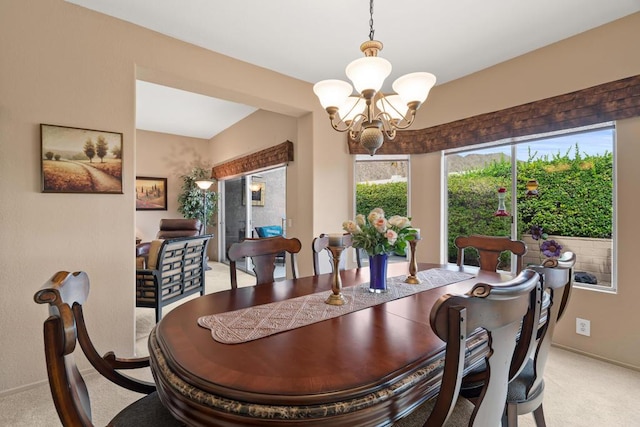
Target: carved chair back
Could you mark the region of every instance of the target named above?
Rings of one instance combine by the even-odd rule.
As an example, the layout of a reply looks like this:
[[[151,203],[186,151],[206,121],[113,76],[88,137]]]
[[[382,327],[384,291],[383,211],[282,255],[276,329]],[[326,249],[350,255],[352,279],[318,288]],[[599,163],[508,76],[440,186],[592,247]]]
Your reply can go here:
[[[274,281],[274,276],[276,256],[282,252],[290,253],[290,260],[291,270],[293,278],[298,278],[297,258],[296,255],[301,249],[301,242],[296,238],[285,238],[281,236],[254,239],[248,238],[243,241],[232,244],[229,249],[227,256],[230,262],[231,288],[237,289],[237,261],[246,257],[250,257],[253,263],[256,277],[256,285],[271,283]]]
[[[498,267],[500,254],[508,250],[516,256],[516,274],[519,274],[523,268],[523,258],[527,251],[526,245],[523,241],[517,240],[512,240],[507,237],[490,236],[480,235],[473,235],[469,236],[458,236],[455,240],[455,244],[458,249],[457,258],[457,266],[464,266],[464,253],[466,248],[474,248],[478,251],[480,268],[481,270],[492,271],[496,271]]]
[[[517,427],[517,415],[533,412],[537,427],[545,425],[542,406],[544,391],[543,377],[552,339],[557,322],[563,316],[570,298],[572,287],[573,271],[576,261],[576,255],[571,252],[565,252],[560,259],[547,259],[541,265],[527,267],[541,274],[544,292],[549,295],[549,303],[544,314],[546,321],[534,341],[536,345],[532,360],[528,360],[523,370],[509,385],[509,396],[503,424],[510,427]]]
[[[329,247],[329,235],[324,233],[312,240],[312,251],[314,275],[321,274],[321,267],[320,254],[324,252],[328,255],[329,263],[331,267],[331,272],[333,272],[333,255]],[[362,268],[362,263],[360,251],[358,248],[353,248],[355,253],[357,268]],[[346,247],[350,247],[352,243],[350,235],[344,235],[343,242]]]
[[[91,341],[84,321],[83,308],[89,293],[89,278],[85,272],[70,273],[65,271],[59,271],[33,296],[36,303],[49,305],[49,316],[44,323],[44,343],[49,383],[55,406],[62,424],[66,426],[93,426],[89,396],[86,385],[75,362],[73,353],[78,342],[88,360],[99,373],[114,383],[133,391],[150,395],[137,402],[145,401],[147,405],[153,400],[154,407],[159,408],[157,412],[167,421],[158,421],[159,425],[177,425],[176,421],[161,405],[155,393],[155,384],[138,380],[117,371],[124,369],[136,369],[149,367],[149,358],[122,359],[115,356],[111,351],[100,357]],[[134,408],[134,404],[127,408]]]
[[[424,426],[442,426],[453,411],[460,389],[463,376],[467,337],[478,328],[484,329],[489,336],[488,343],[489,347],[485,362],[488,367],[489,376],[477,400],[468,425],[477,427],[496,426],[500,424],[507,395],[507,385],[510,375],[510,364],[516,348],[516,342],[522,322],[528,311],[533,295],[540,295],[540,275],[532,270],[525,270],[511,281],[494,285],[483,283],[476,284],[471,291],[463,295],[444,295],[433,307],[430,317],[431,327],[440,338],[446,342],[445,364],[441,388],[434,407]]]

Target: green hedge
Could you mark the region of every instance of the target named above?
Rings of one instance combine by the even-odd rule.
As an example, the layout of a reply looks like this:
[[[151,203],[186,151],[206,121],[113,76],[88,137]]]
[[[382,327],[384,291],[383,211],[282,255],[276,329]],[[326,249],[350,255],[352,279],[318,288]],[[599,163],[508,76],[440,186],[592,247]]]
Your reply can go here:
[[[356,213],[367,215],[373,209],[379,207],[383,209],[387,218],[393,215],[407,216],[407,182],[392,182],[390,183],[380,184],[358,183],[356,186]]]
[[[595,156],[581,154],[576,144],[573,157],[570,152],[526,161],[518,161],[517,187],[518,201],[518,236],[528,233],[532,225],[541,225],[547,234],[593,238],[610,238],[612,234],[613,157],[611,153]],[[502,185],[508,189],[506,201],[507,209],[510,205],[511,165],[509,160],[504,158],[481,169],[461,174],[452,174],[448,177],[449,215],[449,261],[454,263],[457,253],[453,240],[459,235],[482,234],[510,236],[510,217],[498,217],[492,216],[497,207],[497,188]],[[525,183],[531,179],[536,179],[539,184],[539,197],[527,198]],[[501,261],[507,265],[509,257],[505,255]]]
[[[612,234],[613,153],[594,156],[581,154],[577,145],[566,153],[518,162],[517,186],[519,217],[518,225],[519,237],[530,230],[532,225],[541,225],[547,234],[593,238],[610,238]],[[483,234],[509,236],[511,232],[511,217],[494,217],[497,206],[497,188],[501,186],[507,187],[506,206],[509,211],[511,202],[511,163],[507,157],[479,169],[459,174],[450,174],[448,178],[448,245],[449,249],[448,256],[450,262],[456,262],[457,251],[453,242],[457,235]],[[357,213],[367,214],[375,207],[382,207],[387,215],[407,215],[407,182],[395,182],[384,184],[357,184],[356,193]],[[525,184],[529,179],[536,179],[539,184],[539,197],[527,198]],[[505,254],[501,259],[501,268],[509,268],[510,257]],[[465,262],[473,263],[474,254],[465,253]]]

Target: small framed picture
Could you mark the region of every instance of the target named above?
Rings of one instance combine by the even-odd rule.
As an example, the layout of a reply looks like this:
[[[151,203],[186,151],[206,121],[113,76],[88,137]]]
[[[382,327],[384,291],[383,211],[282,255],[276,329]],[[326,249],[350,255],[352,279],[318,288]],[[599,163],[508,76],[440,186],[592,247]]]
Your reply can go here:
[[[61,193],[100,193],[123,194],[122,177],[122,158],[123,148],[122,133],[68,127],[55,125],[41,124],[41,154],[42,192]]]
[[[251,198],[253,206],[265,206],[265,182],[254,182],[251,186]]]
[[[136,177],[135,191],[136,197],[136,210],[167,210],[167,178],[145,177]]]

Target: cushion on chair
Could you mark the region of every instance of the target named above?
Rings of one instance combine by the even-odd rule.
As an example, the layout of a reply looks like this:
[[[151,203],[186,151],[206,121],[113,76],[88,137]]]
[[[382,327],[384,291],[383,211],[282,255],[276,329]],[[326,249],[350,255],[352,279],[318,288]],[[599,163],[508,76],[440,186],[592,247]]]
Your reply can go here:
[[[184,426],[184,424],[175,419],[168,410],[162,404],[156,392],[153,392],[132,404],[123,410],[111,421],[110,426],[119,427],[135,427],[146,426],[163,427]]]
[[[507,402],[519,402],[527,400],[527,389],[528,385],[532,384],[534,380],[534,366],[533,359],[529,359],[526,364],[523,370],[519,373],[517,377],[510,382],[508,387]],[[541,383],[540,390],[544,383]],[[537,392],[530,394],[537,394]]]
[[[269,226],[255,227],[255,229],[258,235],[258,237],[263,238],[279,236],[283,235],[283,231],[281,226],[277,225],[271,225]]]
[[[156,238],[161,239],[165,239],[181,237],[191,237],[200,235],[201,231],[201,221],[198,219],[161,219],[158,234],[157,232]]]
[[[152,241],[150,245],[148,259],[147,264],[147,268],[152,270],[156,268],[157,264],[159,251],[164,241],[163,239],[158,239]]]

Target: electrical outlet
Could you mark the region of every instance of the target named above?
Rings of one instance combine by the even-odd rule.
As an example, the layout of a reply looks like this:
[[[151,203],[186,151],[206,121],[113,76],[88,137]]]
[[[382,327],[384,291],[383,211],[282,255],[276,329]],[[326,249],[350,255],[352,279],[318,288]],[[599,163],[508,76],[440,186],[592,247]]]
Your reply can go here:
[[[590,321],[585,319],[577,318],[576,319],[576,333],[581,335],[590,336]]]

